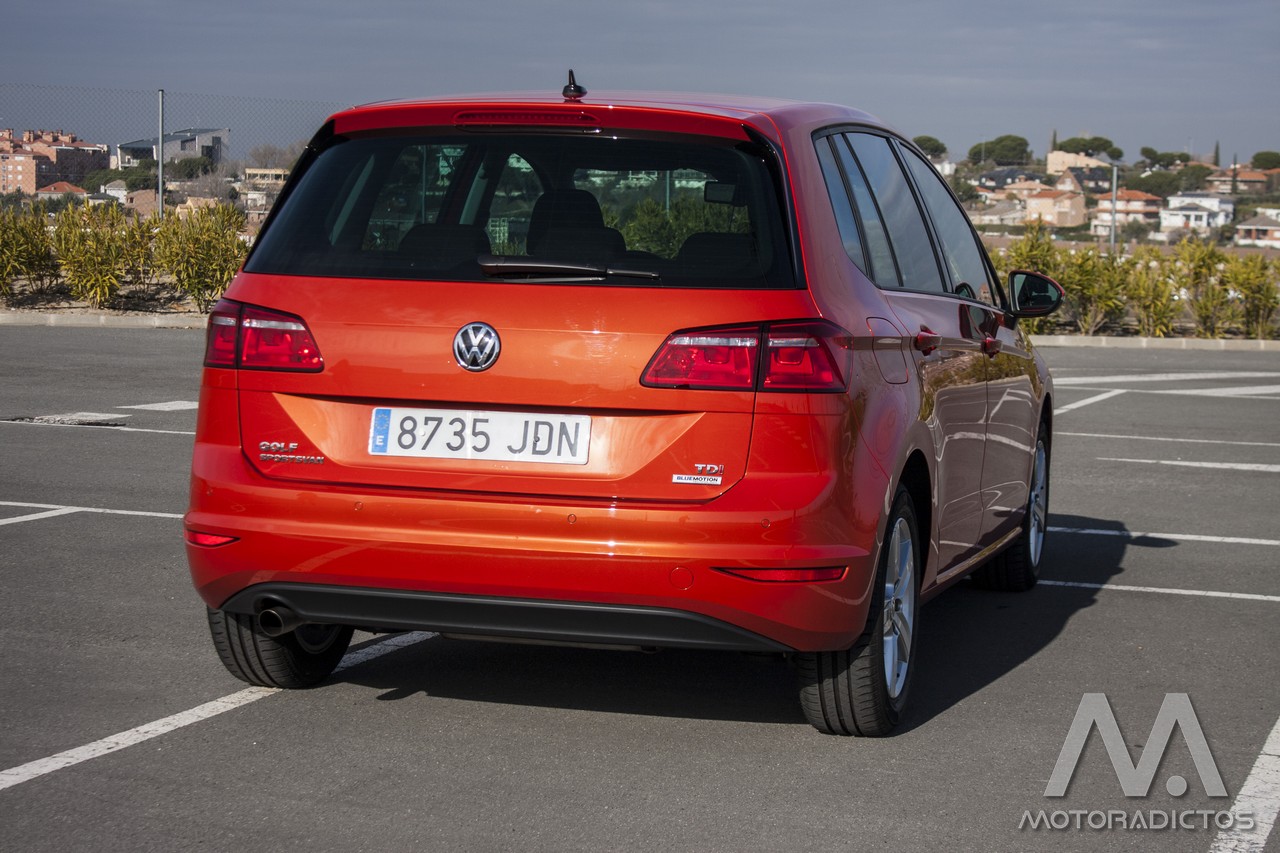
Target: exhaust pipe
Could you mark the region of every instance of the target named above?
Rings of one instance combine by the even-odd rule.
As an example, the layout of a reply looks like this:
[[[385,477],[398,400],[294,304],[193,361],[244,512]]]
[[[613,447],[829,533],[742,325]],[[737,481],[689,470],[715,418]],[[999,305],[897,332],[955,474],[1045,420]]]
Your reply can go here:
[[[291,609],[282,605],[263,610],[257,614],[256,623],[259,630],[269,637],[275,638],[291,632],[303,624],[303,619]]]

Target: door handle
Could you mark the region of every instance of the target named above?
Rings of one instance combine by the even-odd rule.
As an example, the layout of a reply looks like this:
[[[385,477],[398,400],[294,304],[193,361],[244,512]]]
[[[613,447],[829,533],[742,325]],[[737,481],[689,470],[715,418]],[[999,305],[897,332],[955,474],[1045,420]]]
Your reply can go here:
[[[942,336],[934,332],[927,326],[922,326],[920,331],[915,338],[913,344],[914,348],[920,351],[925,355],[930,354],[940,346],[942,341]]]

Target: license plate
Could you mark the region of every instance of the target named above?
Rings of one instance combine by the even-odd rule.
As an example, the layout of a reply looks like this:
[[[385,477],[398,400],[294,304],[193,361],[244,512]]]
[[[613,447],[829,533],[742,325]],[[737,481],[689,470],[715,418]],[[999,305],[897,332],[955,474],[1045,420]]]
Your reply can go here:
[[[587,463],[591,428],[591,417],[534,413],[381,407],[373,409],[369,439],[370,455],[452,459],[530,462],[583,465]]]

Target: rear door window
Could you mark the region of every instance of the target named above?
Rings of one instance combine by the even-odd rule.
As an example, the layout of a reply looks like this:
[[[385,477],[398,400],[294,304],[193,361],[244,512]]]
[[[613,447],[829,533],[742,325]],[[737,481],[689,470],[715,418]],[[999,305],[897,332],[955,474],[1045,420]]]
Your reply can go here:
[[[866,178],[878,209],[883,216],[904,289],[944,293],[945,288],[926,226],[912,190],[886,138],[866,133],[851,133],[846,136]]]

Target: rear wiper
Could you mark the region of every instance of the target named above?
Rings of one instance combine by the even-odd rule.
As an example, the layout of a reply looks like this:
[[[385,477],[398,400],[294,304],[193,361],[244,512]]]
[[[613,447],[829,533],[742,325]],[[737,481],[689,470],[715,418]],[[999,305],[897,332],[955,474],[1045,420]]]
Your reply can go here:
[[[488,255],[479,255],[477,261],[484,273],[493,277],[560,277],[564,276],[581,277],[623,277],[653,279],[661,278],[659,273],[647,270],[629,269],[603,265],[531,258]]]

